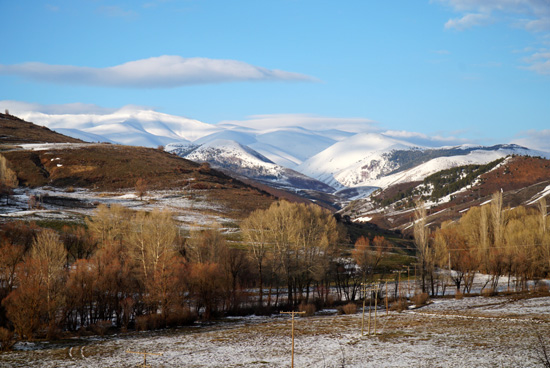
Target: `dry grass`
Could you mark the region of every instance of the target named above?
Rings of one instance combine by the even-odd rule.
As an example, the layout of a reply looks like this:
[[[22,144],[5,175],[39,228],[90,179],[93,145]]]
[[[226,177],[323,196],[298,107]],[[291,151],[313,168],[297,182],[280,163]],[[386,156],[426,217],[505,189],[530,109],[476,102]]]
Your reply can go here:
[[[2,143],[2,149],[4,144],[23,143],[82,143],[81,140],[69,137],[52,131],[46,127],[36,125],[25,121],[14,116],[0,113],[0,143]]]
[[[246,217],[252,210],[268,208],[275,198],[264,192],[215,170],[207,168],[196,163],[156,149],[105,144],[65,149],[53,149],[41,151],[13,151],[3,153],[16,172],[21,186],[33,187],[47,186],[67,188],[88,188],[100,191],[134,190],[137,181],[142,178],[147,179],[147,190],[179,189],[183,192],[194,196],[198,191],[209,200],[222,204],[228,215],[234,218]]]
[[[295,319],[295,358],[297,366],[319,367],[348,366],[358,367],[363,366],[498,367],[537,366],[537,330],[529,319],[517,320],[480,317],[490,308],[481,308],[479,315],[462,314],[465,310],[455,308],[463,302],[450,299],[443,301],[449,306],[441,312],[452,312],[456,315],[434,313],[427,307],[427,313],[392,313],[388,316],[378,314],[377,335],[361,336],[361,315],[334,315]],[[2,357],[6,365],[16,367],[39,366],[62,366],[67,367],[106,366],[130,367],[139,364],[139,360],[129,356],[124,352],[130,348],[137,351],[164,352],[164,357],[151,359],[152,366],[221,367],[271,367],[288,366],[290,357],[291,331],[290,317],[277,315],[263,319],[240,319],[227,323],[188,328],[114,336],[106,339],[89,339],[75,340],[62,344],[51,344],[40,352],[22,352],[8,353]],[[493,300],[481,300],[482,304],[494,304]],[[539,324],[539,330],[545,331],[548,326]]]

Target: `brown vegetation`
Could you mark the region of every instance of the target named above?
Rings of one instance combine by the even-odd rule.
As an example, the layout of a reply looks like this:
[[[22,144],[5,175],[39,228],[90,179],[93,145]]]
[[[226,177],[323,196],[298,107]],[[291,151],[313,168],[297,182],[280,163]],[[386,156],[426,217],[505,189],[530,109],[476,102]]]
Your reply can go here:
[[[192,193],[199,193],[212,201],[218,201],[225,205],[230,216],[237,218],[245,217],[255,209],[268,207],[274,200],[272,196],[217,171],[168,153],[151,148],[99,144],[66,149],[55,149],[39,151],[14,151],[4,152],[19,180],[19,184],[30,187],[49,186],[73,188],[77,187],[105,191],[128,189],[136,190],[141,195],[148,191],[169,189]]]
[[[282,202],[254,213],[244,222],[243,229],[251,246],[247,249],[230,247],[219,228],[193,230],[186,239],[182,238],[170,212],[157,210],[150,212],[133,212],[121,206],[99,206],[94,215],[86,220],[86,227],[64,227],[61,233],[18,222],[4,225],[0,240],[0,326],[15,333],[17,339],[53,338],[66,331],[88,331],[102,335],[113,329],[153,329],[190,323],[197,318],[210,319],[224,313],[242,313],[258,300],[251,288],[269,289],[267,297],[261,298],[257,308],[259,312],[271,308],[300,308],[312,315],[315,311],[314,302],[320,305],[328,302],[328,289],[333,280],[331,272],[340,230],[331,213],[316,206]],[[252,234],[264,234],[263,255],[259,257],[257,240]],[[3,340],[10,341],[10,335],[2,329]],[[260,223],[252,220],[258,218],[265,218]]]
[[[36,125],[18,118],[12,115],[0,113],[0,143],[5,144],[28,143],[83,143],[81,140],[62,135],[53,131],[46,127]]]
[[[474,206],[478,206],[491,198],[492,194],[498,191],[503,193],[503,206],[515,207],[526,204],[534,196],[550,184],[550,160],[537,157],[515,156],[509,158],[496,168],[480,176],[478,182],[472,187],[455,194],[449,202],[432,205],[427,211],[428,223],[439,225],[446,221],[454,221],[460,218],[462,211]],[[374,215],[371,222],[383,228],[396,229],[402,229],[407,236],[412,235],[410,230],[406,229],[414,218],[411,212],[394,213],[390,211],[389,215],[384,214]],[[375,196],[379,202],[405,192],[420,183],[407,183],[388,188]],[[410,198],[410,202],[413,203],[414,198]]]
[[[458,222],[444,223],[428,240],[426,248],[431,256],[433,266],[452,269],[450,277],[458,290],[469,294],[476,272],[490,275],[482,291],[490,296],[496,293],[502,278],[506,278],[507,288],[522,291],[528,289],[528,281],[542,279],[550,275],[550,224],[548,220],[546,199],[541,198],[536,209],[522,206],[512,209],[503,207],[502,192],[496,192],[490,203],[481,207],[475,207],[466,212]],[[428,267],[424,271],[430,279],[432,294],[436,285],[446,283],[434,273],[434,267]]]

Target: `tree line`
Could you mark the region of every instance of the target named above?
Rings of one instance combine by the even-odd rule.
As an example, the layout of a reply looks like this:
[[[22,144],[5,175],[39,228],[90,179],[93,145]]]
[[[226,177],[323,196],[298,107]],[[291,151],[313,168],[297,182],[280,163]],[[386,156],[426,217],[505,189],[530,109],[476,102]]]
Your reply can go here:
[[[478,274],[488,275],[481,290],[491,294],[497,292],[504,279],[507,289],[517,291],[528,290],[528,281],[533,281],[537,286],[541,280],[550,276],[550,226],[547,214],[547,204],[544,196],[537,202],[535,207],[520,206],[515,208],[503,208],[502,192],[496,192],[489,203],[483,206],[470,208],[458,221],[447,221],[432,232],[428,226],[425,205],[421,202],[417,203],[415,214],[414,235],[421,274],[421,286],[423,291],[435,295],[444,287],[449,278],[459,291],[471,293],[474,277]],[[439,269],[453,270],[447,273],[435,272]]]
[[[391,245],[381,236],[372,241],[362,237],[353,251],[353,257],[342,257],[341,243],[346,240],[345,231],[330,212],[316,205],[294,204],[281,200],[265,210],[257,210],[241,222],[241,242],[229,243],[219,226],[195,229],[183,234],[170,211],[156,209],[150,212],[132,211],[119,205],[99,206],[93,215],[85,219],[85,226],[64,226],[61,231],[41,228],[34,224],[20,221],[4,224],[1,232],[0,255],[0,335],[15,334],[18,339],[55,338],[64,332],[91,331],[100,333],[110,328],[143,330],[180,325],[225,314],[266,313],[279,308],[293,308],[308,304],[327,305],[335,300],[330,290],[336,286],[338,299],[354,300],[361,280],[374,273],[380,261],[390,251]]]

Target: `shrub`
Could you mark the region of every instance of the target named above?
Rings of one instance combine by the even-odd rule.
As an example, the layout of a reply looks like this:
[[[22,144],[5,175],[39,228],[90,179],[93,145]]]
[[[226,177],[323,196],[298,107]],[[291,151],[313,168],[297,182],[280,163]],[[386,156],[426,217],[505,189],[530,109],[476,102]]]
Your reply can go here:
[[[342,307],[342,312],[345,314],[356,314],[357,312],[357,305],[354,303],[348,303]]]
[[[550,292],[550,285],[543,281],[539,281],[536,285],[535,290],[538,293],[546,293]]]
[[[176,327],[185,325],[189,325],[197,320],[197,315],[186,308],[182,308],[171,312],[168,316],[166,322],[167,327]]]
[[[96,334],[103,337],[112,326],[112,322],[109,320],[100,320],[90,326],[91,331]]]
[[[429,299],[429,297],[427,293],[418,293],[413,296],[412,301],[416,306],[422,306],[426,305]]]
[[[496,296],[499,293],[491,288],[486,288],[482,290],[481,294],[486,297]]]
[[[307,304],[303,303],[299,305],[299,311],[301,312],[305,312],[305,316],[312,316],[315,314],[316,310],[316,308],[314,304],[311,303]]]
[[[15,343],[14,334],[14,332],[7,329],[3,327],[0,327],[0,351],[6,351],[11,350],[11,349]]]
[[[394,311],[401,312],[404,310],[408,309],[408,304],[406,299],[404,298],[399,298],[392,303],[390,307],[390,310]]]
[[[159,314],[147,314],[149,315],[144,315],[136,317],[136,330],[139,331],[153,330],[165,327],[162,316]]]

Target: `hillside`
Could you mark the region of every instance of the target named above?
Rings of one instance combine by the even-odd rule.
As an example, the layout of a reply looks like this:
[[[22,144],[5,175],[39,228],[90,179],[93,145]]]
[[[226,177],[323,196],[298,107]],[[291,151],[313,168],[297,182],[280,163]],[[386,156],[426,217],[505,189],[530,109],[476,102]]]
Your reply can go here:
[[[354,201],[340,213],[344,216],[349,216],[352,220],[369,222],[384,228],[402,231],[408,235],[411,231],[411,224],[414,214],[414,201],[422,194],[429,207],[428,214],[428,222],[432,225],[436,226],[447,220],[457,220],[460,215],[471,207],[480,205],[490,201],[492,194],[502,190],[504,206],[532,205],[542,196],[549,194],[550,184],[550,160],[538,157],[520,156],[511,156],[502,161],[496,161],[487,165],[468,165],[440,172],[421,181],[398,184],[376,192],[369,199]],[[426,187],[431,187],[431,191],[425,192]]]
[[[83,141],[57,133],[44,126],[39,126],[21,119],[12,115],[0,113],[0,144],[29,143],[82,143]]]
[[[293,191],[304,190],[318,191],[326,193],[331,193],[335,190],[327,185],[293,170],[276,164],[251,148],[243,145],[233,140],[216,139],[200,145],[191,144],[170,144],[165,147],[166,151],[173,153],[190,160],[201,163],[207,162],[217,169],[223,169],[258,182],[262,182],[270,186],[281,189]]]
[[[71,187],[87,188],[96,191],[107,191],[133,189],[139,179],[144,179],[149,190],[187,189],[203,191],[212,201],[222,201],[227,207],[246,214],[257,208],[266,208],[275,198],[251,186],[247,185],[205,165],[201,165],[157,149],[105,144],[95,144],[93,145],[76,145],[70,148],[56,149],[55,145],[41,150],[15,150],[3,153],[14,169],[22,186],[33,187],[47,186],[64,188]]]
[[[264,191],[230,177],[219,171],[211,169],[208,165],[201,165],[157,149],[107,144],[92,144],[68,137],[10,115],[0,114],[0,140],[2,152],[17,175],[20,186],[34,188],[47,186],[57,188],[83,188],[99,192],[123,190],[134,190],[138,179],[145,179],[147,190],[183,190],[200,191],[208,200],[222,204],[237,217],[245,216],[256,208],[267,208],[275,198]]]

